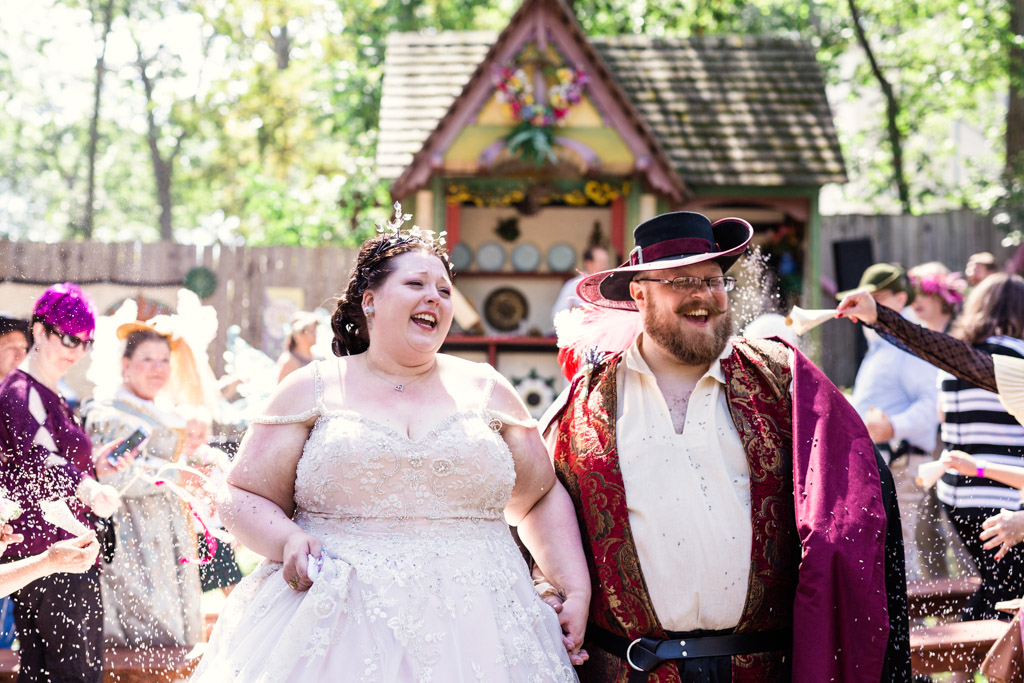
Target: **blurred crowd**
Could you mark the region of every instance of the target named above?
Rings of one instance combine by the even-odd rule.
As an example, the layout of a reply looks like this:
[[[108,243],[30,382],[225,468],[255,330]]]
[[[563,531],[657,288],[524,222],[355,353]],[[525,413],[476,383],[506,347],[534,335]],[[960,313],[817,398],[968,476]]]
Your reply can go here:
[[[211,442],[214,414],[227,400],[206,390],[213,378],[204,354],[194,354],[180,321],[164,315],[136,321],[133,308],[109,317],[99,317],[91,298],[73,282],[50,286],[35,303],[30,320],[0,313],[0,496],[1,547],[0,593],[11,595],[22,673],[26,680],[101,680],[103,647],[191,646],[203,639],[199,599],[204,591],[228,591],[242,578],[231,539],[218,518],[216,500],[230,462],[229,454]],[[267,380],[270,385],[311,360],[318,319],[313,313],[298,312],[293,318],[285,352]],[[63,377],[96,346],[89,377],[97,384],[93,395],[74,402]],[[230,377],[218,383],[228,398],[239,398],[240,379]]]
[[[1024,521],[1020,488],[1024,481],[1024,414],[1019,406],[1022,379],[1000,369],[1009,364],[1019,376],[1024,365],[1024,278],[1000,271],[991,253],[971,255],[962,275],[935,261],[906,269],[895,263],[876,263],[865,270],[857,291],[840,293],[840,314],[866,324],[867,351],[858,371],[851,399],[893,474],[898,494],[908,580],[979,575],[982,583],[961,614],[964,621],[1010,617],[996,606],[1024,594]],[[973,672],[959,672],[951,680],[968,680]],[[935,471],[934,479],[922,473]]]

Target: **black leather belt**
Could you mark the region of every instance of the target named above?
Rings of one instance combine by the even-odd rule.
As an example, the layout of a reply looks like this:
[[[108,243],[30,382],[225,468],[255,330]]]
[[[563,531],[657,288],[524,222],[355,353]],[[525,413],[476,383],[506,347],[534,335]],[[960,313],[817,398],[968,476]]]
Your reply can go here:
[[[792,630],[782,630],[735,634],[689,636],[684,633],[669,635],[678,636],[663,640],[646,637],[631,641],[589,623],[586,637],[603,650],[625,660],[632,670],[629,679],[630,683],[646,682],[648,673],[666,661],[685,659],[717,657],[767,652],[792,650]]]

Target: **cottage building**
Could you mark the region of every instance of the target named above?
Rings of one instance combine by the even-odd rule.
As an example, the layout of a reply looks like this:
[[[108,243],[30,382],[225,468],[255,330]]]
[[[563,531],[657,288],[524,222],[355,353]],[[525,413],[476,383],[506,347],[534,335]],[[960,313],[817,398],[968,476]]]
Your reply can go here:
[[[800,298],[804,283],[818,281],[819,191],[822,185],[847,180],[821,73],[810,43],[763,37],[648,38],[643,36],[586,36],[564,0],[525,0],[502,32],[393,33],[387,41],[381,103],[378,174],[391,181],[391,193],[422,227],[446,231],[459,289],[482,315],[481,328],[453,331],[446,349],[491,362],[521,386],[557,385],[550,312],[561,285],[581,267],[580,255],[589,244],[600,243],[620,262],[630,250],[633,225],[667,210],[697,210],[713,218],[740,216],[756,225],[756,238],[790,299]],[[816,305],[817,288],[807,288],[804,304]]]

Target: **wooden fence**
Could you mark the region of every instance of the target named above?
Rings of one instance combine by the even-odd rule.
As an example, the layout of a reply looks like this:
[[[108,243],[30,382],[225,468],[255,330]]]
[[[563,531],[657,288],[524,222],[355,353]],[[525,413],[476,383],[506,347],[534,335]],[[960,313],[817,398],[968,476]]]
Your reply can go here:
[[[306,309],[329,304],[345,284],[355,251],[337,248],[190,246],[167,243],[120,243],[71,242],[51,244],[0,241],[0,289],[10,282],[44,286],[64,279],[84,283],[111,283],[124,289],[121,298],[154,288],[180,286],[186,273],[194,266],[206,266],[217,274],[216,292],[204,302],[217,309],[221,331],[209,354],[216,372],[223,372],[224,331],[232,324],[240,325],[242,337],[257,347],[262,339],[265,290],[269,287],[291,287],[303,290]],[[978,251],[992,251],[1000,261],[1010,257],[1010,250],[1000,246],[1001,233],[983,216],[967,211],[921,216],[874,216],[860,215],[823,217],[820,246],[824,281],[836,281],[836,265],[833,244],[866,237],[871,242],[874,261],[897,261],[909,266],[936,259],[955,270],[961,269],[969,255]],[[825,370],[839,385],[850,386],[856,371],[855,343],[858,330],[846,321],[825,325],[821,344],[830,351],[820,356]],[[17,310],[18,306],[0,299],[0,309]]]
[[[933,261],[942,262],[953,271],[962,271],[970,254],[983,251],[992,252],[1001,264],[1013,257],[1013,250],[1000,245],[1005,234],[994,228],[989,217],[966,210],[944,213],[917,216],[899,215],[848,215],[823,217],[820,244],[823,281],[827,283],[836,283],[838,260],[844,258],[844,248],[835,249],[833,245],[863,239],[870,240],[872,260],[900,263],[907,267]],[[847,321],[836,321],[823,326],[821,336],[822,352],[818,357],[827,375],[840,386],[852,386],[859,363],[855,351],[859,326]],[[830,306],[830,292],[825,292],[823,305]]]
[[[116,288],[120,298],[159,290],[165,303],[174,304],[173,291],[181,286],[188,271],[195,266],[205,266],[217,275],[216,291],[203,303],[213,306],[218,313],[219,333],[209,353],[217,375],[223,372],[223,353],[226,342],[224,331],[231,325],[239,325],[243,339],[258,347],[262,339],[265,290],[270,286],[302,289],[306,310],[324,306],[330,310],[334,298],[346,283],[355,255],[353,250],[329,247],[310,248],[294,247],[243,247],[220,245],[201,247],[162,243],[121,243],[71,242],[48,244],[24,242],[0,242],[0,274],[4,283],[43,286],[66,280],[78,282],[86,286]],[[0,303],[0,308],[24,313],[25,302],[12,300],[8,292]]]

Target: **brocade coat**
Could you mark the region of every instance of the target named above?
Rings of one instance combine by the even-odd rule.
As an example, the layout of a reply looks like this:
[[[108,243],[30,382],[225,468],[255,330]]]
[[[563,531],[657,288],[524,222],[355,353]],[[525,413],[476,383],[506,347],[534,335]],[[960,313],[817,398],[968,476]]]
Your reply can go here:
[[[722,360],[729,410],[747,455],[750,478],[752,541],[747,597],[736,634],[792,628],[794,632],[793,658],[780,652],[733,656],[732,675],[734,683],[788,679],[807,681],[909,680],[906,612],[895,598],[905,594],[898,515],[887,469],[882,473],[868,435],[852,407],[818,369],[798,352],[776,341],[733,339],[733,353]],[[629,640],[644,636],[665,637],[645,584],[630,526],[615,437],[617,406],[616,372],[621,354],[584,369],[574,380],[564,405],[554,422],[554,467],[576,506],[592,581],[591,624]],[[582,680],[626,683],[630,670],[626,662],[587,641],[590,659],[581,670]],[[677,683],[679,670],[668,662],[650,674],[649,681]]]

